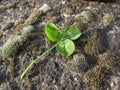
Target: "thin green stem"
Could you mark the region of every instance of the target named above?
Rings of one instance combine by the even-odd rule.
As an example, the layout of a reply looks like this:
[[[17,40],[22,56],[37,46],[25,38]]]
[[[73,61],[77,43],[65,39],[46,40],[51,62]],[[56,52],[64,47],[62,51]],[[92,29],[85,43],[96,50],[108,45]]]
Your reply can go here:
[[[57,43],[49,49],[41,55],[36,58],[36,59],[32,61],[28,67],[27,67],[23,73],[22,72],[21,79],[25,76],[25,75],[36,62],[38,61],[44,56],[48,53],[53,49],[56,47]]]

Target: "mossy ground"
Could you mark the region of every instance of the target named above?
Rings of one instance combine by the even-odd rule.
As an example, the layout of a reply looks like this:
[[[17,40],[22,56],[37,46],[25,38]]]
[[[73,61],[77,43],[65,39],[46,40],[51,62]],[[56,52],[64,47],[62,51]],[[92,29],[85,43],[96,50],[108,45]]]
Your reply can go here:
[[[91,35],[88,39],[86,44],[85,45],[84,50],[85,54],[89,55],[93,55],[96,56],[106,51],[106,48],[104,44],[106,43],[104,43],[104,39],[101,35],[94,33],[96,34]]]
[[[21,36],[22,29],[28,25],[34,25],[36,32],[28,35],[28,39],[29,43],[24,46],[20,41],[18,45],[19,46],[24,49],[19,50],[15,49],[14,58],[9,58],[7,59],[2,57],[2,60],[0,60],[0,68],[3,68],[0,71],[0,89],[7,90],[11,89],[12,90],[65,90],[63,89],[70,90],[87,90],[88,88],[92,89],[93,88],[97,90],[106,90],[106,88],[109,88],[110,82],[109,82],[111,74],[113,75],[118,73],[119,67],[118,63],[120,59],[119,57],[119,53],[117,54],[113,52],[107,52],[111,50],[108,42],[109,38],[106,33],[110,31],[114,31],[114,27],[119,25],[117,18],[119,18],[119,6],[115,3],[111,3],[97,2],[85,0],[65,0],[65,4],[59,0],[37,0],[27,1],[29,0],[21,1],[17,1],[19,2],[10,7],[5,9],[1,9],[0,14],[1,21],[0,22],[13,20],[13,24],[12,27],[9,27],[8,30],[11,33],[4,34],[8,29],[4,29],[4,32],[0,32],[2,33],[0,39],[4,42],[1,44],[0,42],[0,47],[6,43],[6,38],[10,38],[6,36],[14,35],[14,40],[17,37]],[[47,22],[53,22],[61,28],[62,32],[66,26],[72,25],[76,25],[82,32],[81,37],[75,41],[76,49],[74,54],[70,57],[63,57],[58,54],[55,50],[52,51],[42,59],[34,65],[30,71],[27,74],[25,78],[21,80],[20,77],[21,74],[33,59],[40,55],[50,47],[54,44],[47,39],[44,32],[44,28]],[[92,20],[92,21],[88,23],[84,23],[74,17],[74,16],[79,14],[86,9],[90,8],[92,12],[96,11],[96,20]],[[116,19],[110,23],[107,27],[104,27],[102,18],[105,13],[112,14]],[[44,14],[39,14],[39,11],[36,10],[45,3],[49,4],[52,8],[52,11],[48,12]],[[16,2],[13,0],[8,1],[6,0],[2,0],[2,4],[5,4],[5,8],[8,5],[13,3],[10,1]],[[117,52],[119,48],[115,46],[115,52]],[[70,17],[65,17],[64,14],[71,15]],[[14,49],[10,47],[9,49],[10,53]],[[11,45],[15,45],[17,44],[12,43]],[[78,58],[75,58],[77,54]],[[81,75],[81,71],[84,72]],[[4,79],[2,77],[4,73]],[[7,14],[7,18],[5,17]],[[118,34],[117,36],[119,36],[119,32]],[[83,66],[86,65],[86,67]],[[4,87],[1,86],[4,85]],[[20,18],[20,23],[19,21]]]
[[[108,84],[106,80],[110,78],[109,77],[107,69],[104,67],[96,66],[91,70],[87,71],[84,75],[84,81],[86,85],[91,86],[96,90],[104,90],[108,88],[110,88],[110,87],[106,85],[107,86],[103,86],[104,84]]]

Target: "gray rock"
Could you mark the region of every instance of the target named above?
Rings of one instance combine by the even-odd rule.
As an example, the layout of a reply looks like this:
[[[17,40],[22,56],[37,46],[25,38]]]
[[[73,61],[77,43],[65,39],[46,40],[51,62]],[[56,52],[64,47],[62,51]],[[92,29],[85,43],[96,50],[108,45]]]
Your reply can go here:
[[[40,7],[40,11],[44,12],[45,14],[46,12],[51,10],[51,8],[48,4],[44,3],[46,4],[42,4],[44,5]]]
[[[110,50],[120,55],[120,47],[119,49],[120,45],[120,38],[119,40],[120,36],[120,27],[115,25],[112,30],[111,30],[107,33],[109,46]]]
[[[120,88],[120,76],[111,76],[111,80],[109,81],[111,81],[110,86],[111,86],[111,90],[119,90]]]

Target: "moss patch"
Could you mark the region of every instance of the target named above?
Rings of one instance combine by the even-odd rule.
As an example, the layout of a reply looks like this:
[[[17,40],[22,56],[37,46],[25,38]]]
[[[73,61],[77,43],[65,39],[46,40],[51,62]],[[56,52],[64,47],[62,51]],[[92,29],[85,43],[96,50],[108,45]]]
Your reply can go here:
[[[119,65],[120,61],[119,58],[115,57],[117,56],[111,52],[107,52],[101,55],[99,55],[98,62],[99,65],[103,67],[105,67],[110,70],[111,70],[112,73],[114,73],[118,70],[116,69],[119,69]]]
[[[2,56],[5,58],[9,58],[15,56],[20,48],[22,47],[20,46],[23,46],[26,41],[26,38],[22,36],[14,37],[16,36],[11,36],[4,45],[3,48],[2,52]]]
[[[15,31],[15,35],[20,35],[21,30],[26,26],[23,24],[18,24],[14,31]]]
[[[13,8],[16,4],[17,2],[13,3],[11,3],[5,6],[0,6],[0,11],[4,11],[8,9]]]
[[[92,55],[96,56],[97,55],[104,52],[106,49],[106,48],[103,41],[104,41],[104,40],[101,35],[96,34],[92,34],[94,35],[91,35],[88,39],[86,44],[85,45],[84,50],[85,54]]]
[[[107,73],[107,69],[103,67],[97,66],[95,67],[91,70],[87,71],[84,76],[84,81],[87,86],[92,87],[96,90],[105,90],[109,87],[104,87],[104,84],[108,82],[106,82],[107,78],[109,78],[108,74]]]
[[[74,55],[72,60],[68,60],[67,65],[67,70],[70,71],[77,73],[81,73],[82,72],[83,73],[87,70],[88,66],[87,60],[86,60],[84,55],[79,53],[79,54]]]
[[[41,11],[38,9],[37,9],[33,11],[25,22],[25,25],[31,25],[37,22],[40,15],[41,15]]]

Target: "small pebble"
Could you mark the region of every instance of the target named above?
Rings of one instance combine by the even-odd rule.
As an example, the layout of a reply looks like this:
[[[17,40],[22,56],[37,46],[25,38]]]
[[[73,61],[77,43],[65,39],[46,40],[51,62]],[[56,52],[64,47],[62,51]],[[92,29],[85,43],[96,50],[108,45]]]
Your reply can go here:
[[[119,82],[120,84],[120,76],[112,76],[111,78],[110,87],[111,85],[111,90],[119,90],[120,86]]]
[[[51,10],[51,7],[47,4],[45,2],[45,5],[44,3],[42,7],[40,7],[40,11],[44,12],[45,14],[46,12]]]

